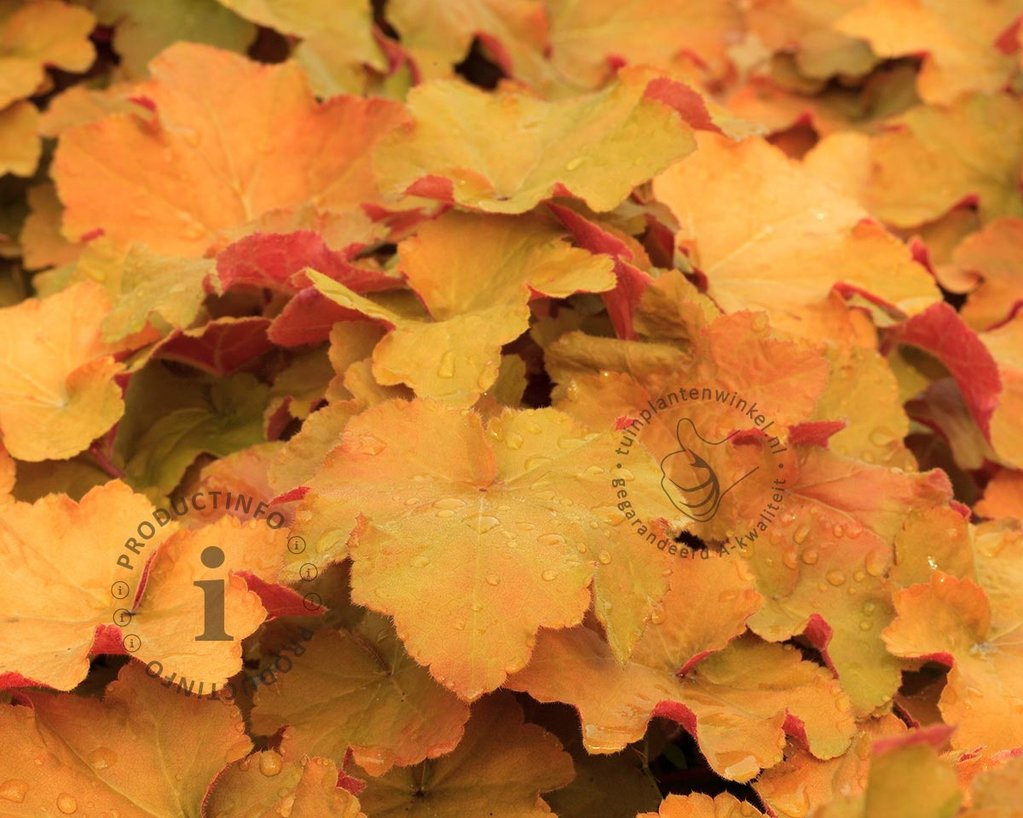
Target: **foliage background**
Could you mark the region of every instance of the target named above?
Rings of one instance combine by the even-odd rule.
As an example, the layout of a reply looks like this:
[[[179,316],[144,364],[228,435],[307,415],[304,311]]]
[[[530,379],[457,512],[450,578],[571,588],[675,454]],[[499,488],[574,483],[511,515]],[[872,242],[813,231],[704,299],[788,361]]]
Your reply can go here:
[[[1023,799],[1020,625],[1023,621],[1023,266],[1021,0],[499,0],[340,2],[313,0],[0,0],[0,689],[0,816],[664,816],[1018,816]],[[735,493],[708,523],[651,514],[650,527],[690,556],[663,553],[632,533],[632,510],[664,508],[659,462],[672,431],[657,422],[623,473],[611,462],[620,431],[650,399],[680,385],[710,382],[758,401],[787,445],[785,512],[746,549],[733,546],[758,511]],[[141,523],[176,499],[220,491],[266,499],[288,522],[276,531],[238,508],[208,508],[142,534]],[[709,439],[742,432],[717,453],[734,470],[770,464],[761,431],[704,405],[692,412]],[[203,612],[193,582],[223,576],[231,642],[195,643]],[[184,678],[235,689],[231,702],[184,690]],[[198,556],[212,544],[226,552],[224,568],[204,568]],[[136,536],[131,572],[116,560]]]

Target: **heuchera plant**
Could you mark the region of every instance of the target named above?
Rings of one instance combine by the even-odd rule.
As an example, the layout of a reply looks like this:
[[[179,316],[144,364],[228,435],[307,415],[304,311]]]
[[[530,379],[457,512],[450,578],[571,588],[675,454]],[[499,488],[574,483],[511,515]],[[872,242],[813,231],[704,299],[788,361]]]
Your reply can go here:
[[[1023,89],[1022,0],[147,0],[0,0],[0,783],[0,816],[15,818],[390,818],[633,818],[1010,818],[1023,815]]]

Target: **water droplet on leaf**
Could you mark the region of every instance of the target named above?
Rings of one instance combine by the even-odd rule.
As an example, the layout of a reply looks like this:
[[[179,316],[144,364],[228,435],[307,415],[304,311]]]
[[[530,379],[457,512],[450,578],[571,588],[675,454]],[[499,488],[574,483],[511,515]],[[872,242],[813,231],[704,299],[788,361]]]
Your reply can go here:
[[[29,789],[28,784],[24,781],[20,779],[9,779],[0,784],[0,799],[2,799],[16,803],[20,803],[24,801]]]
[[[454,376],[455,372],[455,361],[453,351],[448,350],[443,353],[437,372],[438,376],[444,378],[450,378]]]
[[[283,766],[282,756],[272,750],[261,754],[259,758],[259,771],[264,775],[268,777],[273,777],[280,773]]]

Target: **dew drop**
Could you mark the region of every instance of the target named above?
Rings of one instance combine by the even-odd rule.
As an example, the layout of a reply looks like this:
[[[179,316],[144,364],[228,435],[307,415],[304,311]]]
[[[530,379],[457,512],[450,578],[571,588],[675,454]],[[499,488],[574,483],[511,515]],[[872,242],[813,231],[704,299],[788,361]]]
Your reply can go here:
[[[876,610],[876,604],[872,602],[868,601],[863,604],[862,609],[863,613],[868,614],[868,615],[872,613]]]
[[[606,550],[601,550],[598,555],[598,561],[602,564],[606,565],[612,563],[612,555]]]
[[[383,451],[386,447],[385,443],[379,439],[369,434],[360,434],[357,439],[356,444],[357,449],[360,453],[372,456],[376,455]]]
[[[454,376],[455,370],[455,365],[454,354],[452,350],[448,350],[443,353],[437,372],[438,376],[442,378],[450,378]]]
[[[868,438],[871,444],[880,447],[887,445],[894,437],[893,433],[888,429],[884,427],[878,427],[870,432]]]
[[[2,799],[16,803],[20,803],[24,801],[29,789],[28,784],[24,781],[20,779],[9,779],[0,784],[0,799]]]
[[[576,547],[578,552],[581,554],[587,553],[587,547],[585,543],[579,542]]]
[[[665,616],[663,608],[659,606],[652,611],[650,618],[651,623],[655,625],[661,625],[665,620]]]
[[[871,629],[872,626],[869,620],[862,620],[859,624],[859,628],[863,631],[867,631]]]
[[[815,548],[808,548],[802,553],[801,558],[804,563],[808,565],[813,565],[817,563],[819,558],[819,551]]]
[[[500,583],[500,579],[497,575],[493,574],[488,574],[485,578],[486,583],[491,586],[496,586]]]
[[[837,539],[843,537],[844,533],[844,528],[841,524],[837,523],[833,526],[832,532]]]
[[[565,170],[570,172],[576,170],[582,165],[586,158],[587,157],[582,156],[574,158],[567,163],[565,167]]]
[[[450,518],[454,516],[455,512],[450,509],[441,509],[436,512],[436,517],[444,519]]]
[[[474,612],[479,612],[483,609],[483,605],[479,602],[473,602],[471,607]]]
[[[275,776],[281,772],[283,764],[281,755],[273,751],[268,751],[261,754],[259,758],[259,770],[264,776],[271,777]]]
[[[553,463],[553,459],[545,456],[535,456],[537,457],[532,457],[525,460],[524,465],[527,470],[532,470],[541,468]]]
[[[809,525],[803,524],[798,527],[793,534],[793,539],[796,544],[801,544],[806,540],[810,530]]]
[[[509,662],[505,667],[505,672],[510,675],[517,673],[523,669],[526,666],[528,659],[523,659],[513,662]]]
[[[413,567],[418,568],[424,568],[430,564],[430,559],[427,557],[422,555],[415,558],[412,562]]]
[[[834,586],[840,586],[846,582],[846,576],[842,571],[836,570],[827,571],[826,578],[829,583]]]
[[[760,769],[755,757],[748,755],[740,761],[725,768],[724,774],[727,778],[744,780],[752,777],[758,773]]]
[[[458,620],[456,619],[453,623],[454,629],[458,631],[462,631],[466,628],[466,623],[462,620]]]
[[[796,555],[793,551],[786,551],[782,557],[782,561],[785,566],[790,569],[796,569],[798,562]]]
[[[57,799],[57,807],[61,813],[69,815],[75,813],[78,808],[77,798],[66,792],[60,794]]]
[[[116,753],[111,749],[104,747],[98,747],[89,753],[88,758],[89,764],[96,770],[102,770],[107,769],[116,763],[117,757]],[[245,744],[247,751],[248,743],[246,740]]]
[[[557,576],[557,572],[552,569],[545,569],[541,575],[543,580],[548,581],[553,581]]]
[[[506,445],[511,449],[516,450],[522,447],[524,439],[521,435],[515,432],[509,432],[505,440]]]
[[[539,536],[537,540],[540,544],[548,546],[559,546],[565,544],[566,541],[564,536],[556,533],[546,533]]]
[[[627,469],[623,468],[615,470],[615,477],[627,480],[631,480],[634,479],[634,474]]]
[[[495,517],[487,515],[482,515],[478,517],[469,519],[474,529],[481,533],[487,533],[500,525],[500,520]]]
[[[867,573],[873,577],[879,577],[884,573],[887,566],[887,554],[885,548],[876,548],[867,554],[864,567]]]

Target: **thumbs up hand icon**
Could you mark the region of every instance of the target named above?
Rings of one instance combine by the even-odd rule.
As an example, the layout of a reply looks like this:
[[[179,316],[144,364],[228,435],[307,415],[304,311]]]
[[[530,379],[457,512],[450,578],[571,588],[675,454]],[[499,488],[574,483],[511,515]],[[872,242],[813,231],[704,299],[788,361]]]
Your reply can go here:
[[[723,488],[719,476],[708,460],[714,447],[721,446],[729,440],[730,435],[719,441],[709,441],[702,437],[690,418],[681,418],[676,427],[676,438],[679,448],[662,459],[661,465],[662,476],[661,487],[674,507],[691,519],[698,522],[707,522],[715,516],[725,494],[757,469],[753,468]]]

